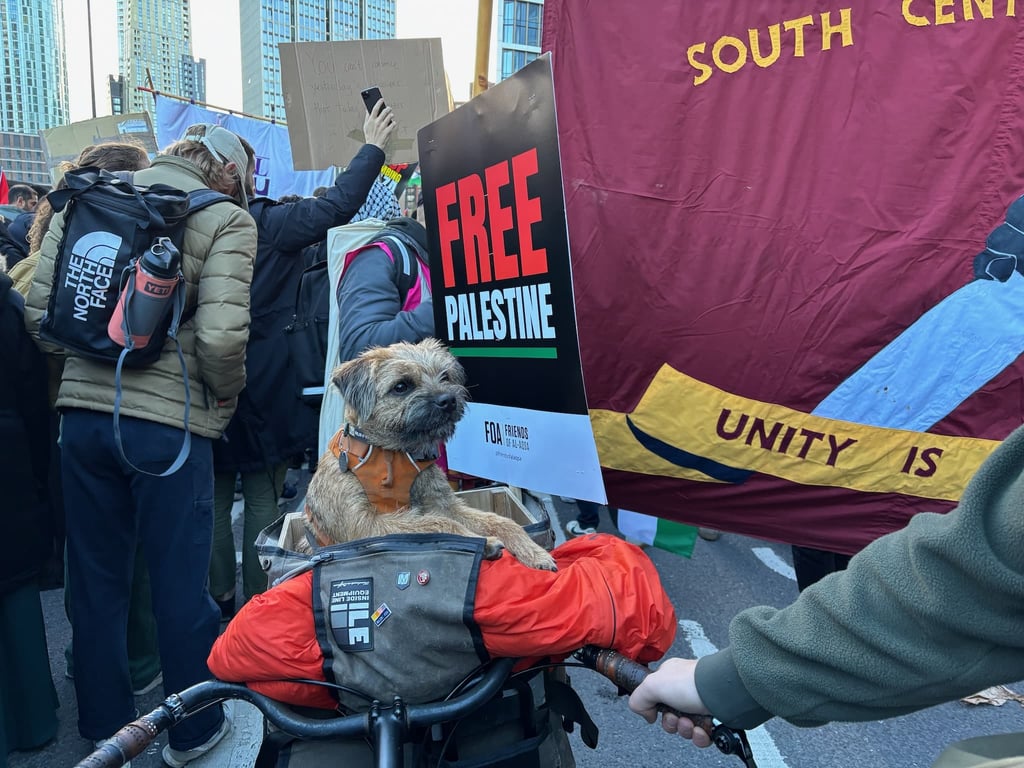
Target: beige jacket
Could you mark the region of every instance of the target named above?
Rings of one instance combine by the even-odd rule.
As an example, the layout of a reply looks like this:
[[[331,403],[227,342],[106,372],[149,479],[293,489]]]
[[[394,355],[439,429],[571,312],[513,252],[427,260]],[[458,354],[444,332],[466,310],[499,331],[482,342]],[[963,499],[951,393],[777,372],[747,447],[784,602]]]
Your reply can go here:
[[[237,396],[245,386],[245,354],[249,325],[249,293],[256,247],[256,226],[248,212],[229,202],[220,202],[189,216],[184,237],[182,270],[186,281],[186,312],[196,311],[178,332],[189,373],[191,393],[190,431],[203,437],[219,438],[235,409]],[[172,426],[182,425],[185,392],[174,342],[168,338],[160,359],[149,367],[123,370],[121,414]],[[113,413],[115,392],[115,368],[112,364],[68,354],[57,401],[57,408],[78,408]],[[64,230],[64,213],[56,213],[40,249],[39,262],[27,297],[25,319],[27,330],[45,350],[50,347],[38,339],[39,326],[49,300],[55,258]],[[140,185],[167,184],[189,192],[206,186],[196,167],[177,157],[159,156],[150,168],[135,173],[134,182]]]

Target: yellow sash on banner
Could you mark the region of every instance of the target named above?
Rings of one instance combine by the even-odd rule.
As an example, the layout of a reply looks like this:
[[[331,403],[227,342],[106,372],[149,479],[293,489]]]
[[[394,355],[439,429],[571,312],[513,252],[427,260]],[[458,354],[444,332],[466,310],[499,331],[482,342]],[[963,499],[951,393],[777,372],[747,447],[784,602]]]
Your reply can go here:
[[[935,499],[958,501],[969,479],[1000,441],[881,428],[815,416],[792,409],[731,394],[663,365],[632,414],[593,409],[590,414],[602,466],[611,469],[708,482],[741,482],[751,470],[807,485],[841,487],[860,491],[897,493]]]

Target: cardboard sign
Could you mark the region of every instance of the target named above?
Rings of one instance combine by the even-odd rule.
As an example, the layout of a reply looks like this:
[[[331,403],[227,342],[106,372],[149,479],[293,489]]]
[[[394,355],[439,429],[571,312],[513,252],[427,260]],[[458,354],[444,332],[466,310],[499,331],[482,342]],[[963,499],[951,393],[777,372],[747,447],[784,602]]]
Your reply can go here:
[[[431,250],[431,283],[436,332],[466,369],[472,400],[446,451],[450,468],[514,485],[604,503],[605,497],[594,437],[589,420],[579,353],[550,61],[546,54],[461,108],[420,130],[421,168]]]
[[[417,161],[416,131],[451,110],[444,72],[440,38],[426,39],[333,41],[279,44],[282,85],[295,170],[313,170],[346,165],[364,143],[363,124],[367,112],[359,92],[374,85],[380,88],[384,101],[395,113],[397,127],[386,150],[389,164]]]
[[[157,143],[149,114],[144,112],[124,115],[107,116],[85,120],[45,130],[40,132],[48,169],[52,178],[54,169],[61,161],[75,161],[86,146],[108,142],[137,142],[152,158],[157,152]]]

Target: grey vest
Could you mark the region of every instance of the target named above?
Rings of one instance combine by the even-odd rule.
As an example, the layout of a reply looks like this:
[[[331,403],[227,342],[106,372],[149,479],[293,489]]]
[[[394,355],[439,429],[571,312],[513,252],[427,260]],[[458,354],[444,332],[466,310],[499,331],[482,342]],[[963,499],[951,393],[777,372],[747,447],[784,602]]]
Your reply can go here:
[[[488,657],[473,613],[484,539],[432,534],[403,534],[362,540],[320,549],[314,559],[312,600],[317,639],[324,658],[324,670],[327,681],[357,689],[388,705],[397,694],[408,703],[421,703],[444,698]],[[344,691],[334,691],[341,705],[349,711],[365,711],[370,702]]]

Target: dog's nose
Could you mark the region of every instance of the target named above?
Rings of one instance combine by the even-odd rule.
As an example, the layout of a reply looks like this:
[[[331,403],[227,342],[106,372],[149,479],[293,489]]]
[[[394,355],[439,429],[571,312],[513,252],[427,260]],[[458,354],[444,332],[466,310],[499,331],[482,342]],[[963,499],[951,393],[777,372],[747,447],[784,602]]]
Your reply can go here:
[[[456,406],[456,400],[455,396],[449,393],[445,393],[437,396],[434,403],[441,409],[447,413],[450,413],[454,411]]]

